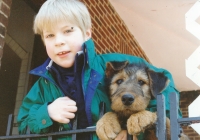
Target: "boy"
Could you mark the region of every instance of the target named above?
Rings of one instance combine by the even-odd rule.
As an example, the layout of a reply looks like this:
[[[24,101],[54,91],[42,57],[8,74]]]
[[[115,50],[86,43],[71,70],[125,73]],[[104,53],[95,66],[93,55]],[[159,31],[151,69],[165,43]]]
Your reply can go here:
[[[34,25],[34,32],[40,35],[45,45],[49,59],[44,64],[29,73],[40,76],[39,80],[34,85],[24,99],[19,111],[18,115],[19,133],[24,135],[27,125],[32,133],[44,133],[69,130],[75,116],[78,116],[78,123],[77,125],[78,129],[84,128],[95,125],[99,118],[99,106],[100,102],[104,102],[106,105],[106,112],[110,111],[110,102],[105,89],[104,76],[105,66],[108,61],[122,61],[127,60],[135,63],[144,62],[152,69],[156,71],[163,72],[171,81],[169,85],[163,93],[167,97],[172,92],[177,92],[174,88],[174,84],[170,73],[163,69],[159,69],[147,63],[147,62],[140,58],[133,56],[121,54],[112,54],[96,55],[94,45],[91,39],[91,21],[89,13],[85,5],[77,0],[47,0],[42,6],[35,18]],[[79,134],[77,139],[81,140],[98,139],[96,135],[83,134]],[[123,130],[115,139],[126,139],[126,134]],[[153,111],[156,106],[156,102],[152,101],[149,109]],[[70,135],[63,138],[64,139],[71,139]],[[169,110],[168,102],[166,102],[166,109]]]

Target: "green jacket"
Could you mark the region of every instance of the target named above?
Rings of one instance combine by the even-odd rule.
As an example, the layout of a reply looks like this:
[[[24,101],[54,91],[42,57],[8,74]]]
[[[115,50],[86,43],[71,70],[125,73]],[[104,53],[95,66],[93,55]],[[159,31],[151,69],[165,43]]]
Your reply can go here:
[[[178,91],[175,89],[174,82],[170,73],[166,70],[159,68],[157,68],[148,63],[143,59],[138,57],[129,55],[112,53],[113,54],[104,54],[98,55],[95,53],[95,49],[93,41],[91,39],[83,44],[83,48],[84,56],[87,61],[84,66],[84,70],[82,76],[82,84],[86,107],[85,108],[89,124],[92,126],[95,125],[99,118],[99,106],[100,102],[104,102],[106,105],[106,112],[111,111],[110,105],[110,101],[105,91],[105,87],[104,78],[105,74],[104,73],[106,67],[106,63],[110,61],[123,61],[127,60],[131,63],[138,63],[142,62],[147,64],[152,70],[159,72],[163,72],[170,80],[168,87],[164,90],[162,94],[164,94],[166,101],[166,106],[167,114],[169,111],[169,95],[171,92],[175,92],[179,95]],[[31,71],[30,73],[40,76],[38,80],[33,86],[29,92],[25,97],[19,110],[17,121],[19,126],[19,134],[25,134],[27,125],[29,127],[32,133],[44,133],[51,132],[53,125],[56,125],[63,128],[62,131],[71,129],[71,126],[67,124],[62,124],[52,121],[47,112],[47,107],[48,103],[52,102],[59,97],[64,95],[61,90],[55,82],[53,78],[48,69],[51,65],[48,64],[52,61],[47,60],[43,65]],[[148,110],[155,111],[156,107],[156,101],[151,99],[150,105],[148,106]],[[98,139],[95,134],[93,137],[94,140]],[[179,114],[181,117],[180,109]],[[67,138],[70,140],[70,136]]]

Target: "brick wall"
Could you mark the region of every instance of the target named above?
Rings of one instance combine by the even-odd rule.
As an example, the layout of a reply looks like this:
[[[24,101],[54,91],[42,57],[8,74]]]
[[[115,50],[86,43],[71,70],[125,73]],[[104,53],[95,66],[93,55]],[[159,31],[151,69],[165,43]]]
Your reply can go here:
[[[148,61],[150,61],[149,60],[143,51],[139,44],[131,33],[130,33],[125,24],[120,17],[116,12],[114,8],[110,3],[109,0],[82,0],[86,5],[88,8],[91,15],[92,21],[93,26],[92,27],[93,32],[92,37],[96,45],[96,51],[99,53],[117,52],[121,53],[130,54],[142,57]]]
[[[12,0],[0,0],[0,69],[1,67],[1,61],[3,54],[3,49],[5,41],[6,28],[8,24],[8,18],[10,14],[10,9],[12,2]]]
[[[188,106],[200,95],[200,91],[187,91],[185,92],[181,92],[180,95],[181,100],[180,101],[180,107],[183,114],[183,117],[186,118],[188,117]],[[200,137],[193,128],[188,126],[184,126],[183,129],[185,134],[187,134],[189,136],[190,140],[200,140]]]

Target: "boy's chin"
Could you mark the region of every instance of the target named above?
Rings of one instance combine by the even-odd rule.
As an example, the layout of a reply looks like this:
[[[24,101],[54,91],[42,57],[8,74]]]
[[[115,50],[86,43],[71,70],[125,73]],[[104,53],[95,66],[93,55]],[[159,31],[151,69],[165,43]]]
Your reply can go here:
[[[56,64],[64,68],[68,68],[72,67],[74,63],[68,63],[70,62],[66,63],[58,63]]]

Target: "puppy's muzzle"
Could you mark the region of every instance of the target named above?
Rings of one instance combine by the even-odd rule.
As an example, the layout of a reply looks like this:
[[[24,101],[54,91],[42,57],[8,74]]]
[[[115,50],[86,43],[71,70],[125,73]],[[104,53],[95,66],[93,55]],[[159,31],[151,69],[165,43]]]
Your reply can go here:
[[[134,96],[130,94],[126,93],[128,94],[124,94],[121,99],[123,104],[127,106],[131,105],[134,101]]]

